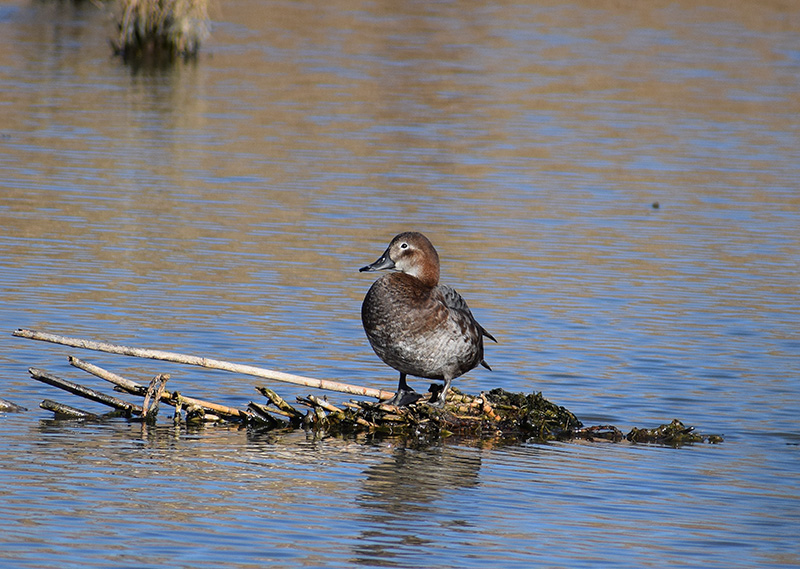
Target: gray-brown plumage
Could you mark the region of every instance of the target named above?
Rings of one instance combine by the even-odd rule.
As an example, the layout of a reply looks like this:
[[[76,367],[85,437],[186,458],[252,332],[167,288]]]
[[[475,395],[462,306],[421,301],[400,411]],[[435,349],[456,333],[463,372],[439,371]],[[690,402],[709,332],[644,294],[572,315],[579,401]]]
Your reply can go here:
[[[362,323],[373,350],[386,364],[401,372],[397,393],[388,403],[405,406],[420,397],[406,383],[406,375],[445,381],[443,389],[434,404],[443,404],[452,380],[481,364],[491,370],[484,360],[483,336],[496,341],[475,319],[465,301],[453,288],[439,284],[439,256],[430,241],[421,233],[407,232],[396,236],[380,258],[359,271],[373,271],[392,269],[399,271],[384,275],[374,282],[362,303]]]

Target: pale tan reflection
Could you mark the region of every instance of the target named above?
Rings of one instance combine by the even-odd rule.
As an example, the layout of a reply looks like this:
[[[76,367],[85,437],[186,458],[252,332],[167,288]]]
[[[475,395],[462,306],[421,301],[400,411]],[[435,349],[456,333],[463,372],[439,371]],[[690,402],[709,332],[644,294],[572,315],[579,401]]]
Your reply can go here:
[[[221,28],[208,47],[214,55],[165,76],[131,75],[110,64],[103,72],[118,89],[115,96],[99,91],[44,84],[8,102],[7,129],[16,133],[9,160],[26,168],[14,174],[23,182],[0,193],[3,228],[20,238],[8,263],[24,269],[27,259],[41,255],[64,269],[44,276],[53,288],[71,288],[69,300],[131,303],[125,294],[155,280],[182,287],[215,285],[232,305],[237,297],[224,286],[286,287],[318,281],[330,287],[302,299],[317,308],[333,294],[355,302],[364,291],[352,270],[365,260],[358,255],[403,229],[418,229],[435,236],[448,258],[467,260],[478,250],[488,258],[559,271],[565,258],[574,266],[611,267],[627,278],[680,274],[677,267],[660,261],[664,254],[692,259],[698,252],[690,228],[705,220],[688,209],[671,207],[671,196],[703,209],[704,199],[733,194],[740,207],[768,220],[773,208],[800,206],[800,195],[776,198],[768,189],[788,183],[766,156],[749,156],[746,148],[768,148],[778,155],[795,154],[781,117],[800,115],[800,98],[758,99],[761,84],[785,85],[782,46],[773,34],[797,32],[799,20],[782,4],[710,2],[699,11],[693,3],[544,2],[533,6],[504,3],[489,9],[481,2],[424,5],[388,2],[343,1],[321,5],[313,2],[229,4],[219,17],[249,32],[247,36]],[[697,136],[712,143],[723,135],[708,128],[731,129],[742,168],[734,168],[725,151],[692,156],[686,139],[672,127],[675,120],[697,121]],[[587,181],[619,191],[624,202],[590,212],[592,216],[626,220],[625,226],[600,230],[584,221],[581,196]],[[649,204],[654,184],[673,189],[659,215],[670,222],[662,234],[644,234],[652,226],[632,204]],[[57,58],[58,72],[79,82],[97,75],[97,51]],[[83,39],[86,29],[34,20],[31,37]],[[739,44],[723,36],[709,39],[708,27],[721,22],[753,33],[740,47],[750,59],[730,55]],[[525,278],[506,272],[486,276],[498,290],[530,287]],[[391,205],[375,216],[389,226],[378,236],[363,212],[375,198]],[[446,281],[460,289],[469,282],[468,263],[452,262]],[[787,244],[762,260],[778,264],[800,247],[798,236],[786,235]],[[753,265],[754,258],[721,250],[708,255],[726,264]],[[638,158],[653,153],[670,168],[663,171],[641,167]],[[520,182],[517,195],[494,181],[509,172]],[[537,224],[567,220],[568,230],[553,236]],[[722,242],[731,229],[720,223],[706,228]],[[597,256],[597,249],[628,253],[628,261]],[[742,249],[759,235],[732,232]],[[117,272],[105,286],[97,286],[95,274]],[[32,59],[20,45],[8,57]],[[43,275],[29,275],[26,285],[36,287]],[[91,132],[90,137],[64,135],[64,131]],[[540,119],[547,118],[559,129],[546,130]],[[469,224],[477,217],[493,232]],[[583,41],[604,52],[597,59]],[[591,289],[576,287],[574,295],[591,294]],[[252,309],[270,311],[268,302]]]

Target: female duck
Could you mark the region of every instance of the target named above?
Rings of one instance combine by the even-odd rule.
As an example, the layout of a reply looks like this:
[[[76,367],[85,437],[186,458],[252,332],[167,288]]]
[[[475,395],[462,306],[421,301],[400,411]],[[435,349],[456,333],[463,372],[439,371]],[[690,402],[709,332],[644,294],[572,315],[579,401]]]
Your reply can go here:
[[[480,365],[491,369],[484,359],[483,335],[497,342],[475,319],[463,298],[452,288],[439,284],[439,256],[431,243],[422,233],[406,232],[396,236],[381,257],[373,263],[360,269],[361,272],[391,269],[398,271],[384,275],[373,283],[362,304],[362,323],[373,350],[387,364],[400,372],[398,389],[394,397],[385,403],[401,406],[412,403],[422,397],[406,384],[406,375],[445,381],[443,388],[434,404],[443,405],[452,380]]]

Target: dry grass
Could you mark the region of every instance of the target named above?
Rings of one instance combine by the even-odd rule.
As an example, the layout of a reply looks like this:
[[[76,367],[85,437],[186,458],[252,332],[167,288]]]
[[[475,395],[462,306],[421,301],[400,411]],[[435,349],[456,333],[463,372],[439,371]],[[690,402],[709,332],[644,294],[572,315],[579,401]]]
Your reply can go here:
[[[115,52],[126,60],[135,61],[171,61],[178,57],[188,58],[196,55],[200,45],[209,35],[208,0],[121,0],[121,6],[117,37],[112,40]]]

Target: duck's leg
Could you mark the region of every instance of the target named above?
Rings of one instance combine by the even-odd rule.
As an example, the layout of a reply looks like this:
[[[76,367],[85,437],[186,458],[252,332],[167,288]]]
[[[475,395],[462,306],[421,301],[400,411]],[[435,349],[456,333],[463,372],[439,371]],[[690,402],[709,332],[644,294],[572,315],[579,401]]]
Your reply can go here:
[[[400,407],[409,405],[417,401],[421,396],[408,386],[406,380],[406,374],[401,372],[397,391],[392,398],[383,402],[384,404],[393,405]]]
[[[445,402],[447,394],[451,386],[452,378],[445,376],[444,380],[444,384],[442,390],[435,401],[431,401],[430,404],[436,407],[444,407]]]

